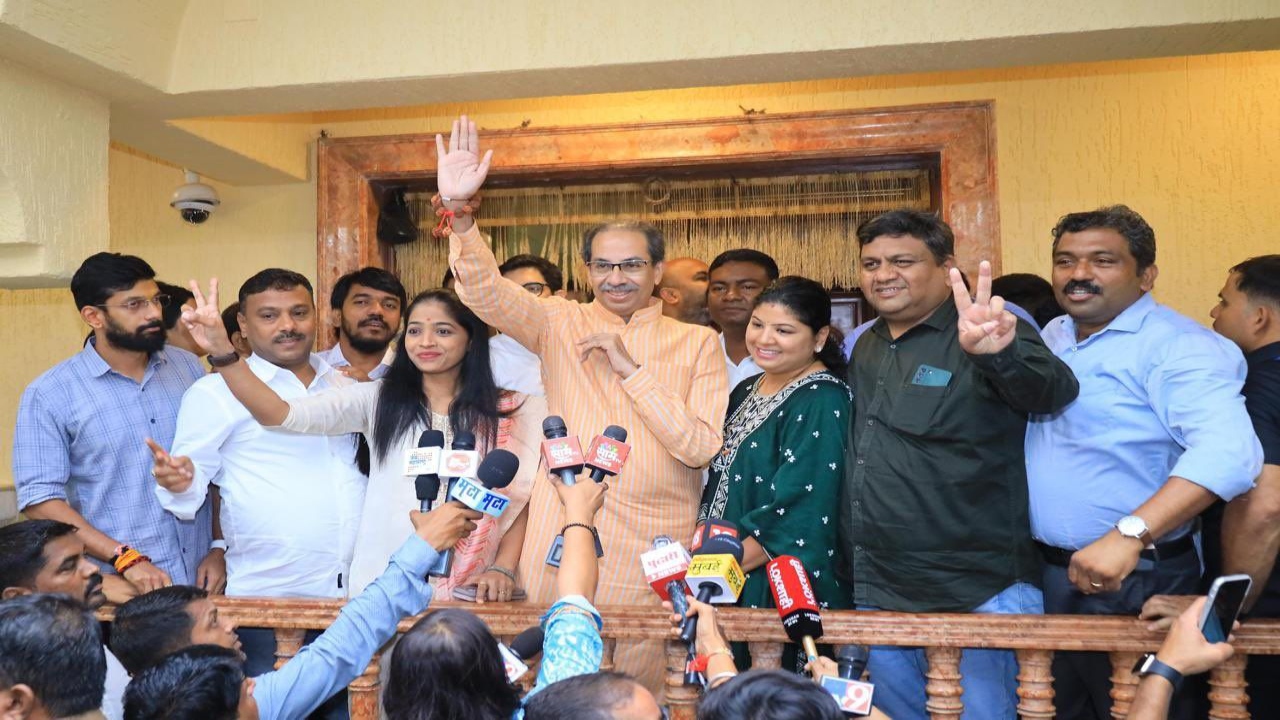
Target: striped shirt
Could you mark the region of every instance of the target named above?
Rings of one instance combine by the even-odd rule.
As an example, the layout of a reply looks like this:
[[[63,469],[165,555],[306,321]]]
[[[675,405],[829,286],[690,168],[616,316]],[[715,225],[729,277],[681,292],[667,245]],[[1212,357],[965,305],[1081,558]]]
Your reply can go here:
[[[20,510],[52,499],[66,500],[90,525],[119,542],[129,544],[145,554],[177,584],[194,584],[197,566],[209,551],[212,520],[207,502],[191,520],[180,520],[163,510],[154,492],[155,482],[150,473],[154,459],[143,438],[151,437],[164,448],[172,446],[180,400],[189,386],[206,373],[195,355],[171,346],[152,354],[141,383],[111,369],[91,341],[78,353],[44,373],[27,387],[20,402],[13,447],[13,469]],[[104,572],[114,572],[108,563],[99,563]]]
[[[612,423],[628,429],[632,450],[619,477],[609,479],[610,489],[596,521],[606,555],[601,561],[596,601],[601,604],[657,604],[637,561],[657,534],[687,541],[692,535],[701,494],[702,468],[720,451],[728,391],[725,356],[717,335],[708,328],[662,317],[660,300],[655,299],[625,322],[598,303],[582,304],[559,298],[538,298],[499,274],[497,263],[477,227],[451,237],[450,260],[460,298],[481,318],[540,356],[549,413],[562,416],[570,432],[578,435],[585,450],[591,438]],[[556,571],[545,564],[547,552],[564,523],[561,505],[545,473],[540,473],[534,485],[519,572],[531,602],[548,603],[556,599]],[[575,342],[593,333],[617,333],[640,369],[624,380],[613,371],[603,353],[593,353],[583,362]],[[629,660],[627,650],[620,646],[615,656],[618,667],[650,682],[659,679],[663,661],[660,642],[642,657]]]

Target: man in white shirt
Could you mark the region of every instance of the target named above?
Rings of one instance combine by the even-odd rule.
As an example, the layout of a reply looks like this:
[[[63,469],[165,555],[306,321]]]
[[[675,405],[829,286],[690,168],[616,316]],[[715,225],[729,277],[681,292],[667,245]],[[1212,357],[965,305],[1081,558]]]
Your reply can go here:
[[[222,490],[221,526],[226,540],[227,596],[344,598],[366,482],[355,463],[355,439],[351,436],[331,437],[291,433],[259,425],[216,374],[197,381],[183,398],[171,455],[153,444],[157,496],[165,509],[182,519],[202,504],[211,482]],[[240,326],[254,353],[246,362],[255,373],[283,399],[302,397],[354,382],[311,353],[317,325],[311,286],[302,274],[271,268],[252,277],[240,288]],[[269,630],[259,643],[253,631],[242,633],[250,676],[273,669],[274,642]],[[210,356],[210,363],[218,368],[236,359]]]
[[[386,270],[370,266],[344,275],[337,280],[330,297],[332,319],[337,333],[337,344],[317,355],[332,367],[359,380],[379,379],[386,374],[393,356],[390,350],[400,328],[403,308],[407,305],[406,291],[396,275]]]
[[[493,373],[497,386],[529,395],[544,396],[545,390],[542,383],[540,358],[507,335],[497,334],[490,339],[490,354]],[[520,254],[509,258],[498,267],[502,276],[522,286],[525,290],[538,297],[549,297],[563,293],[563,272],[546,258],[529,254]]]
[[[725,351],[730,393],[742,380],[762,372],[751,357],[746,347],[745,336],[755,300],[765,288],[779,277],[779,269],[774,259],[765,253],[751,249],[742,248],[727,251],[717,256],[711,263],[708,276],[707,308],[713,321],[721,330],[721,342]]]

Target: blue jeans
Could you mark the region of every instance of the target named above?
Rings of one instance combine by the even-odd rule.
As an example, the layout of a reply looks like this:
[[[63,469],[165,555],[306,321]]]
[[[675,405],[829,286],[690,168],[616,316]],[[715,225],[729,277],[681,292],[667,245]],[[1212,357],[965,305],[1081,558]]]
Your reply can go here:
[[[1013,651],[1002,650],[963,649],[961,666],[964,711],[961,720],[1017,720],[1017,661]],[[926,710],[925,673],[928,667],[924,649],[884,646],[873,646],[867,667],[875,686],[874,705],[895,720],[930,720]],[[1016,583],[974,609],[974,613],[1007,614],[1042,614],[1044,610],[1043,593],[1029,583]],[[859,606],[863,610],[876,610],[880,608]]]

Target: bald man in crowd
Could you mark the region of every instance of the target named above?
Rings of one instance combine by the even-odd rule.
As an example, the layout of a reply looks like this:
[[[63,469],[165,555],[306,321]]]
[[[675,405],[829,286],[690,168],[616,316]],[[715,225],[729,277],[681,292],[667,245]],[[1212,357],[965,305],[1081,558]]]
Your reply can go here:
[[[707,307],[708,265],[700,259],[689,257],[678,257],[665,261],[661,280],[655,288],[654,295],[662,300],[662,314],[680,322],[699,325],[710,325],[710,317]]]

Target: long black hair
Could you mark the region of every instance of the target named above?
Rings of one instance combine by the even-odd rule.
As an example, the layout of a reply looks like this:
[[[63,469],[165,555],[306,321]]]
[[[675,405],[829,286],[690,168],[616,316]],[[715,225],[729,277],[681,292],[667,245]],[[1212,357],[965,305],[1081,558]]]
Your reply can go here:
[[[438,413],[448,413],[453,435],[465,430],[474,433],[479,441],[492,448],[496,441],[498,421],[503,416],[498,407],[501,393],[493,379],[488,342],[489,327],[460,301],[452,290],[434,289],[417,294],[402,315],[407,320],[419,305],[429,302],[439,303],[467,335],[467,348],[461,364],[458,391],[450,407],[433,409]],[[408,356],[404,334],[397,342],[393,361],[382,382],[375,411],[371,442],[375,457],[385,460],[393,450],[394,443],[420,422],[429,428],[431,424],[427,398],[423,389],[423,374]]]
[[[443,609],[431,612],[417,622],[399,641],[392,653],[389,679],[383,694],[383,708],[389,720],[508,720],[520,704],[518,690],[508,682],[496,638],[479,618],[461,609]]]
[[[815,355],[837,377],[844,375],[848,364],[841,347],[842,336],[838,329],[831,325],[831,299],[827,290],[819,282],[800,276],[785,276],[773,283],[756,298],[755,307],[767,304],[774,304],[785,308],[816,334],[826,327],[830,329],[824,345]]]

